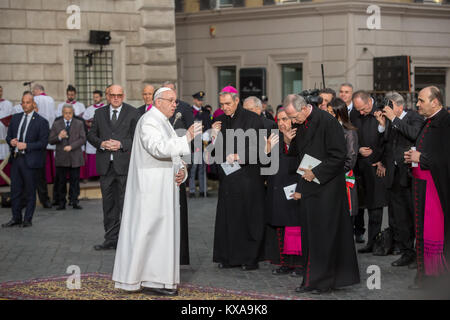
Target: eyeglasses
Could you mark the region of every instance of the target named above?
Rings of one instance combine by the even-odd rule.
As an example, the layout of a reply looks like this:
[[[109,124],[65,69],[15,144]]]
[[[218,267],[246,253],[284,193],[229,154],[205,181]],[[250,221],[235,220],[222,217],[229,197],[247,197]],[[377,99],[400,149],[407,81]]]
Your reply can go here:
[[[112,98],[122,98],[123,96],[123,94],[110,94],[108,95]]]

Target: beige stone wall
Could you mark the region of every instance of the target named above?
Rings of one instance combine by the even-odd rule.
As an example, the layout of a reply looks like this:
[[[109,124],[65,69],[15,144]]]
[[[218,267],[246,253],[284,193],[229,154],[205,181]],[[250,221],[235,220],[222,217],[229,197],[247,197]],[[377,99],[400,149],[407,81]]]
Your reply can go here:
[[[24,89],[22,82],[31,80],[38,81],[46,87],[46,91],[58,101],[65,99],[65,89],[69,83],[74,84],[73,49],[99,49],[99,46],[89,45],[89,30],[99,30],[110,31],[112,39],[110,46],[104,46],[105,50],[114,50],[114,82],[122,84],[126,89],[128,101],[136,104],[140,103],[143,82],[159,83],[164,78],[176,79],[176,68],[174,22],[174,0],[169,0],[0,0],[0,83],[4,88],[5,98],[18,102]],[[67,30],[66,22],[70,15],[66,13],[67,7],[73,4],[80,6],[81,12],[81,30]],[[154,65],[167,69],[163,72]]]
[[[399,55],[412,55],[413,66],[440,66],[450,69],[450,6],[435,6],[416,4],[391,3],[384,1],[374,2],[381,7],[381,30],[368,30],[366,21],[369,16],[366,12],[368,4],[364,1],[347,1],[343,4],[336,1],[323,1],[323,2],[296,4],[258,8],[236,8],[227,12],[202,12],[195,14],[177,14],[177,49],[180,69],[179,76],[184,97],[187,101],[191,100],[190,95],[199,90],[206,90],[206,102],[216,106],[217,102],[217,66],[236,65],[238,70],[241,67],[265,67],[267,71],[267,91],[270,104],[277,105],[282,101],[281,92],[281,63],[303,63],[303,89],[319,87],[321,83],[321,63],[324,63],[327,86],[337,90],[340,83],[349,81],[354,84],[355,88],[373,90],[373,57]],[[216,27],[216,37],[210,37],[209,29],[211,25]],[[450,106],[450,83],[447,83],[447,102]]]

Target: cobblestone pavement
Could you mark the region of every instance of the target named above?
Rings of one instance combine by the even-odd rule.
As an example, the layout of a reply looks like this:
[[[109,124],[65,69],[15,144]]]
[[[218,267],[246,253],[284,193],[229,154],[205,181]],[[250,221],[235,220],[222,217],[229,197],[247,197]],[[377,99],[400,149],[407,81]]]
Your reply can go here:
[[[84,209],[60,211],[37,208],[31,228],[0,228],[0,282],[14,281],[65,275],[68,265],[78,265],[83,273],[97,272],[112,274],[115,251],[96,252],[92,245],[103,243],[103,235],[101,200],[84,200],[80,202]],[[243,272],[239,269],[220,270],[212,261],[212,253],[217,192],[213,192],[211,198],[199,198],[189,199],[189,229],[191,265],[181,267],[181,281],[208,286],[273,294],[296,296],[294,290],[300,283],[301,279],[288,276],[272,276],[271,271],[273,266],[267,262],[261,263],[259,270]],[[319,296],[302,294],[298,297],[318,299],[406,299],[423,298],[419,294],[407,289],[414,277],[416,271],[403,267],[391,267],[390,263],[399,257],[397,256],[376,257],[370,254],[358,255],[361,278],[360,284]],[[366,285],[368,277],[373,273],[366,273],[369,265],[378,265],[381,271],[381,289],[369,290]],[[8,222],[10,218],[10,209],[0,208],[0,223]],[[387,223],[387,216],[385,211],[384,227]]]

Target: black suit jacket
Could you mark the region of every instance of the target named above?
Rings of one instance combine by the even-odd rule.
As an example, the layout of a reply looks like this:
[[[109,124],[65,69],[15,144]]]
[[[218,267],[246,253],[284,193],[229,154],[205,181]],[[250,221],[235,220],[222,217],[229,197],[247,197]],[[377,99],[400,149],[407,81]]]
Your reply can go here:
[[[49,122],[35,111],[32,118],[28,119],[29,123],[24,141],[27,145],[25,152],[25,160],[28,167],[34,169],[42,168],[45,164],[45,159],[44,155],[48,143],[49,131]],[[12,147],[11,144],[11,140],[18,138],[18,131],[20,123],[24,113],[13,114],[7,133],[6,141],[11,147],[11,156],[15,151],[15,147]],[[14,162],[14,157],[12,155],[8,161]]]
[[[141,106],[137,109],[138,117],[139,118],[143,116],[145,114],[147,105],[145,105],[145,104]]]
[[[97,148],[96,159],[96,166],[97,170],[100,175],[106,175],[111,159],[111,154],[113,154],[113,165],[117,174],[122,175],[127,175],[128,171],[135,128],[139,116],[137,109],[130,105],[123,103],[116,126],[112,126],[110,118],[110,105],[96,110],[92,126],[88,134],[88,140],[93,146]],[[122,148],[115,152],[101,149],[101,142],[111,139],[121,141]]]
[[[186,130],[193,124],[194,120],[194,118],[191,106],[187,103],[183,101],[179,100],[177,100],[178,105],[174,114],[169,120],[172,125],[173,125],[175,130],[180,129],[186,129]],[[177,113],[181,113],[182,116],[174,123],[176,116]]]
[[[392,122],[388,120],[386,121],[385,140],[386,141],[382,160],[383,164],[386,168],[386,179],[385,183],[388,188],[392,187],[396,162],[399,170],[401,186],[406,187],[410,185],[410,179],[408,174],[409,168],[409,164],[404,164],[404,152],[408,151],[414,144],[424,122],[424,118],[414,111],[408,111],[403,119],[395,118]]]

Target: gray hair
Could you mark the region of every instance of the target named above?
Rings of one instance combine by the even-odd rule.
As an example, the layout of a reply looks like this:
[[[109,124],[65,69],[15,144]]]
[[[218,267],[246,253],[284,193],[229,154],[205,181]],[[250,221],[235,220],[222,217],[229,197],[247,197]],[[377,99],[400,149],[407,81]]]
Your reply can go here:
[[[173,85],[175,90],[177,89],[177,86],[175,82],[173,81],[168,80],[170,81],[165,81],[162,86],[162,87],[166,87],[170,85]]]
[[[254,96],[249,96],[251,97],[247,97],[244,101],[244,105],[247,101],[252,101],[255,107],[259,108],[257,109],[262,109],[262,103],[260,99]]]
[[[45,90],[43,85],[39,84],[34,84],[32,88],[32,90],[36,90],[36,89],[44,92]]]
[[[292,104],[292,105],[298,113],[299,112],[300,112],[302,108],[303,107],[307,105],[306,101],[302,96],[295,94],[290,94],[284,99],[283,104],[283,108],[287,108],[288,106]]]
[[[74,114],[75,112],[74,108],[72,104],[65,103],[62,108],[62,112],[64,109],[71,109]]]
[[[222,96],[226,95],[230,95],[235,102],[239,97],[240,96],[236,93],[228,92],[221,92],[219,93],[219,97]]]
[[[346,83],[342,83],[340,86],[340,88],[343,87],[349,87],[353,90],[354,89],[352,84],[347,82]]]
[[[404,106],[405,102],[405,100],[402,95],[395,91],[391,91],[391,92],[386,93],[385,97],[389,100],[392,101],[399,106]]]

